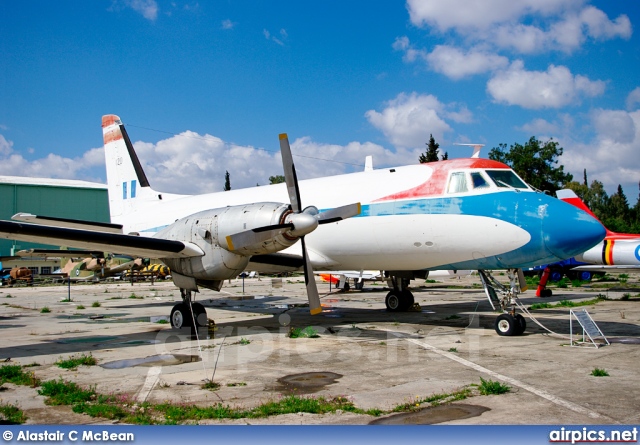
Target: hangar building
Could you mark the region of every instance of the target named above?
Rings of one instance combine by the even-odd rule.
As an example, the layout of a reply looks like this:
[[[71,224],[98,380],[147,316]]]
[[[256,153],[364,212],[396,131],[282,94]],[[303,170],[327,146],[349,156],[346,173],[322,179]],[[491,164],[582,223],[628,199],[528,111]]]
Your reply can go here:
[[[102,222],[110,222],[107,185],[85,181],[22,177],[0,176],[0,219],[9,220],[15,214],[21,212],[37,215]],[[12,240],[0,239],[0,256],[8,256],[20,250],[34,248],[58,248],[62,246],[48,246]]]

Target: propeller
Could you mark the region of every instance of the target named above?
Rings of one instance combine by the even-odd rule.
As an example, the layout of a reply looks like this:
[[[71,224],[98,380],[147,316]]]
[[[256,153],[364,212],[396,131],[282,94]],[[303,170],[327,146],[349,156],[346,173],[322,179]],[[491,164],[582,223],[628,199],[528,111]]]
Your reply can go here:
[[[319,296],[307,250],[304,238],[321,224],[333,223],[360,214],[361,210],[361,203],[356,203],[338,207],[320,213],[316,207],[312,206],[302,208],[296,170],[293,161],[287,133],[279,134],[285,181],[292,211],[286,217],[282,224],[271,225],[253,229],[227,236],[227,242],[230,250],[234,250],[264,242],[283,234],[300,239],[302,250],[306,289],[310,307],[310,311],[312,315],[322,312]]]

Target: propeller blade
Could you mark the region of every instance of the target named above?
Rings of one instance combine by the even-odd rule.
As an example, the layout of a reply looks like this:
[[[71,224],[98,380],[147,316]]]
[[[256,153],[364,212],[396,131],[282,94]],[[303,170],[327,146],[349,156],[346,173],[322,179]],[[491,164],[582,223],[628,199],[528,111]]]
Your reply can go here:
[[[325,224],[334,222],[349,218],[355,216],[359,215],[361,212],[361,203],[355,203],[327,210],[319,214],[318,217],[319,224]]]
[[[302,209],[296,171],[293,161],[287,134],[285,133],[279,134],[281,154],[283,165],[285,179],[292,209],[294,213],[299,213]]]
[[[303,236],[301,239],[301,245],[302,249],[306,289],[308,298],[311,316],[321,313],[322,309],[313,271],[307,252],[306,245]]]
[[[249,246],[256,245],[274,238],[288,230],[292,229],[294,224],[278,224],[280,225],[267,226],[260,228],[241,232],[225,237],[230,251],[238,250]]]

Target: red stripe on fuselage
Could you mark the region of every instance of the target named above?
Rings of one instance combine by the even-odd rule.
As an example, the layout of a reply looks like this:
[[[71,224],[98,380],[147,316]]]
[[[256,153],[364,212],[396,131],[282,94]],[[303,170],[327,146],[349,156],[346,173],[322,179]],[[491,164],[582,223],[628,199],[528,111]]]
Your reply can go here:
[[[459,159],[421,164],[427,168],[432,168],[433,172],[426,182],[414,188],[387,196],[373,201],[375,202],[433,196],[438,196],[444,194],[446,185],[446,180],[451,170],[465,169],[510,169],[507,165],[493,160],[478,158],[467,158],[463,159]]]

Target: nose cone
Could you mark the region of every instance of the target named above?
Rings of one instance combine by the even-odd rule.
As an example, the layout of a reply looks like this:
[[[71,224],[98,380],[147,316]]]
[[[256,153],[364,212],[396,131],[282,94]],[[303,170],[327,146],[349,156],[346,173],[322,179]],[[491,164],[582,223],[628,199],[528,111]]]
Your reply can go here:
[[[542,226],[544,243],[548,251],[560,260],[567,259],[586,251],[601,241],[605,236],[606,232],[604,226],[597,220],[585,212],[573,206],[555,198],[548,197],[545,203],[540,210],[544,213]]]

